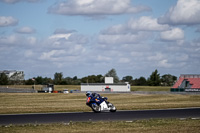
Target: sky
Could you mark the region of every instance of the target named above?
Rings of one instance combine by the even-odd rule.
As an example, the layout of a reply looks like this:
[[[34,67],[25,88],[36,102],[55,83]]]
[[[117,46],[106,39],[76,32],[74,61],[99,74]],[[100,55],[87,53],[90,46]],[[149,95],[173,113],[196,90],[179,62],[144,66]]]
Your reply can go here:
[[[148,78],[151,73],[157,69],[160,75],[171,74],[178,77],[181,74],[200,74],[200,0],[167,0],[163,1],[159,0],[0,0],[0,70],[15,70],[24,71],[26,79],[39,76],[52,78],[56,72],[62,72],[64,77],[72,77],[77,76],[80,78],[91,75],[105,74],[114,67],[120,79],[129,75],[134,78],[138,78],[142,76]]]

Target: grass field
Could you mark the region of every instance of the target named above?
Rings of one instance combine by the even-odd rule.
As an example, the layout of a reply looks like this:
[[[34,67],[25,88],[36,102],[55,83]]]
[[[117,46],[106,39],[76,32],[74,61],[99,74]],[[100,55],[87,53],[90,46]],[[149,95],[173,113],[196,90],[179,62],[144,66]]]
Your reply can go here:
[[[131,86],[131,91],[170,91],[170,88],[172,87],[168,86]],[[54,87],[56,91],[61,90],[67,89],[70,90],[80,90],[81,86],[80,88],[80,85],[55,85]],[[9,85],[5,86],[1,85],[0,87],[16,88],[21,89],[19,88],[23,88],[24,90],[24,88],[31,89],[33,85]],[[35,85],[36,90],[41,90],[43,86],[43,85]]]
[[[7,114],[20,113],[28,113],[51,112],[72,112],[76,111],[80,112],[91,111],[91,109],[85,105],[86,97],[84,93],[71,93],[67,94],[59,93],[0,93],[0,114],[4,114],[9,113]],[[139,94],[126,93],[122,94],[102,94],[102,96],[108,97],[108,100],[116,106],[118,110],[133,110],[154,109],[178,108],[189,107],[200,107],[200,95],[192,95],[170,94]]]
[[[140,133],[142,132],[153,133],[157,132],[162,133],[174,132],[187,133],[196,133],[200,131],[200,119],[149,119],[151,120],[123,121],[92,122],[72,122],[68,123],[48,124],[36,124],[16,125],[12,125],[0,126],[0,133],[55,133],[53,132],[65,133],[69,132],[74,133],[86,133],[91,130],[96,132],[103,133],[107,132],[112,133],[133,133],[131,132]],[[85,105],[86,97],[84,93],[69,93],[71,94],[55,93],[0,93],[0,114],[9,114],[32,113],[38,113],[61,112],[80,112],[91,111],[91,109]],[[193,107],[200,107],[200,95],[195,95],[168,94],[145,94],[127,93],[122,94],[101,94],[104,96],[108,97],[108,100],[116,106],[118,110],[133,110],[156,109],[176,108]],[[170,87],[158,87],[136,86],[132,86],[131,89],[133,91],[169,91]],[[73,90],[80,90],[80,86],[59,86],[55,85],[55,90],[62,90],[66,89]],[[7,86],[13,88],[30,88],[33,86]],[[37,90],[40,90],[42,86],[37,85]]]
[[[131,91],[170,91],[171,87],[172,86],[131,86]]]
[[[107,133],[145,133],[194,133],[198,133],[200,130],[200,120],[188,119],[181,120],[179,119],[153,119],[149,120],[143,120],[131,121],[103,122],[72,122],[68,123],[52,124],[41,124],[43,125],[36,124],[32,125],[28,124],[29,125],[16,125],[0,126],[0,133],[56,133],[54,132],[63,133],[86,133],[90,132]]]
[[[54,85],[54,88],[57,92],[59,90],[63,91],[64,89],[73,90],[80,90],[80,85]],[[31,89],[34,85],[0,85],[0,87],[5,87],[8,88],[6,87],[10,88],[23,89]],[[35,88],[37,90],[41,90],[43,87],[43,85],[35,85]]]

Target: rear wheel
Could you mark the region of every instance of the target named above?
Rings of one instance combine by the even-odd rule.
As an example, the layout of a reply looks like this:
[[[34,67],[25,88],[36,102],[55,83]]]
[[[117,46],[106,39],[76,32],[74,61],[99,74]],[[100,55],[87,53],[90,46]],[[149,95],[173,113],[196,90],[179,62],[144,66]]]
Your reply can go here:
[[[99,113],[101,111],[100,106],[99,106],[96,104],[91,104],[91,107],[94,112]]]

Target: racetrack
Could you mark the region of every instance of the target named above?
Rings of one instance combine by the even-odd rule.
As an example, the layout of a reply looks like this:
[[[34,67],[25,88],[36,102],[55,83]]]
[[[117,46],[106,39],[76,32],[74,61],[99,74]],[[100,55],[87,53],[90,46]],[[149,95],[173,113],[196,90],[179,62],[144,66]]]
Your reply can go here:
[[[62,113],[34,114],[22,114],[0,115],[0,125],[17,124],[21,124],[50,123],[67,123],[71,121],[113,121],[122,120],[129,121],[142,119],[161,118],[200,118],[200,108],[187,108],[183,109],[176,109],[156,110],[148,110],[128,111],[118,111],[114,113],[107,112],[101,113],[86,112],[66,113]]]

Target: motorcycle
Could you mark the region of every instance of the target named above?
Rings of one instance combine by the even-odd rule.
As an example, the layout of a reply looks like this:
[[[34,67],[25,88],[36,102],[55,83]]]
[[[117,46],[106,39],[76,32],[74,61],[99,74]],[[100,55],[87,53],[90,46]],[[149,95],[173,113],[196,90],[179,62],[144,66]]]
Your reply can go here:
[[[92,110],[97,113],[102,112],[108,112],[108,111],[112,112],[116,112],[116,108],[112,103],[108,102],[106,97],[102,97],[94,98],[89,97],[87,98],[87,102],[86,104],[90,107],[91,107]]]

